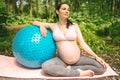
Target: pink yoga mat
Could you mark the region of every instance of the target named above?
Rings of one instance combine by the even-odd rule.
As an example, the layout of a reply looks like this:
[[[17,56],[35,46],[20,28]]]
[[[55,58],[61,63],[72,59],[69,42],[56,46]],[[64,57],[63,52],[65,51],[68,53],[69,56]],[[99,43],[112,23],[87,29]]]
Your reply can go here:
[[[53,79],[51,80],[56,79],[88,79],[99,78],[109,76],[118,76],[118,75],[108,64],[107,70],[104,74],[100,75],[96,75],[92,77],[86,77],[88,76],[84,77],[56,77],[50,76],[46,74],[41,70],[43,69],[31,69],[25,68],[18,64],[15,59],[14,57],[10,57],[2,55],[0,55],[0,76],[3,77],[19,78],[38,78],[42,79],[40,78],[45,79]]]

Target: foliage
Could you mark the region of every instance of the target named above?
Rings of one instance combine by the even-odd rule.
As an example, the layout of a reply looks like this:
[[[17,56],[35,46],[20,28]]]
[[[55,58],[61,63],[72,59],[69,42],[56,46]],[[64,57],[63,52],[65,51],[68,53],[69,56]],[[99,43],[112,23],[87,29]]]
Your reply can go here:
[[[11,46],[14,34],[15,34],[15,31],[10,31],[5,28],[6,27],[1,27],[0,32],[0,51],[4,51],[7,50],[11,51]]]
[[[2,25],[7,26],[20,25],[28,25],[32,24],[33,21],[37,21],[48,22],[54,22],[54,19],[51,18],[47,19],[36,18],[28,16],[23,16],[25,15],[20,16],[22,15],[12,14],[2,14],[4,15],[0,14],[2,15],[1,18],[2,18],[1,21],[0,21]],[[53,15],[53,17],[54,17],[54,16]]]
[[[89,46],[91,46],[91,47],[96,53],[107,53],[108,49],[107,51],[107,46],[104,40],[101,40],[103,39],[99,37],[95,34],[95,30],[91,30],[90,27],[94,27],[90,25],[85,25],[84,27],[83,25],[80,27],[83,34],[84,39],[85,39]],[[107,52],[105,52],[105,51],[106,51]]]
[[[0,30],[0,51],[2,51],[7,50],[5,49],[11,50],[11,45],[13,37],[16,31],[10,31],[4,28],[6,27],[4,26],[22,25],[27,25],[31,24],[34,20],[45,22],[55,22],[57,21],[54,8],[57,4],[61,2],[65,2],[69,4],[71,9],[71,14],[69,19],[73,22],[78,24],[80,27],[82,33],[85,40],[92,49],[97,53],[108,53],[112,51],[113,49],[110,48],[110,46],[115,44],[119,46],[120,42],[120,36],[119,38],[120,32],[119,30],[120,26],[120,10],[119,12],[120,6],[119,7],[120,0],[109,0],[111,1],[105,0],[96,0],[92,1],[88,0],[49,0],[38,0],[38,5],[37,7],[36,2],[37,0],[30,0],[32,1],[26,0],[22,0],[26,2],[26,5],[21,5],[23,7],[17,6],[17,7],[13,4],[15,3],[14,1],[16,0],[1,0],[0,5],[1,3],[0,10],[0,27],[1,25],[3,26]],[[32,14],[30,17],[30,12],[32,12]],[[6,1],[10,1],[9,3]],[[29,5],[31,4],[32,6]]]
[[[22,25],[26,24],[27,25],[32,23],[32,21],[37,20],[38,20],[38,18],[34,19],[36,18],[32,18],[29,16],[22,16],[24,15],[20,16],[22,15],[13,14],[9,14],[5,17],[7,18],[5,23],[3,24],[8,26],[15,25]],[[4,17],[4,16],[3,15],[3,17]]]
[[[108,35],[109,37],[109,28],[107,28],[111,25],[111,21],[109,17],[107,18],[102,17],[93,15],[94,16],[87,15],[83,13],[79,12],[80,13],[72,13],[70,19],[70,20],[79,24],[81,31],[83,34],[83,36],[85,40],[92,49],[97,53],[108,53],[112,51],[112,50],[108,45],[108,44],[104,39],[105,37],[106,39]]]
[[[110,35],[112,39],[113,43],[114,43],[118,45],[120,45],[120,21],[117,21],[113,23],[112,24],[109,28]]]

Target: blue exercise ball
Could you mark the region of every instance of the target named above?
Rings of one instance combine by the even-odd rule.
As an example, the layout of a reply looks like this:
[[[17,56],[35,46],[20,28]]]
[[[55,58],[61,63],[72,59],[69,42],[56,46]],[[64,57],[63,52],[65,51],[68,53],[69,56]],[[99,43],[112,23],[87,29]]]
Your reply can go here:
[[[38,26],[30,25],[32,26],[27,26],[19,30],[16,34],[13,40],[12,44],[12,48],[13,54],[15,57],[18,63],[19,63],[28,68],[40,68],[43,62],[44,62],[49,59],[53,58],[55,55],[56,50],[56,46],[53,38],[52,35],[51,31],[47,29],[47,36],[45,37],[42,36],[40,32],[40,30]]]

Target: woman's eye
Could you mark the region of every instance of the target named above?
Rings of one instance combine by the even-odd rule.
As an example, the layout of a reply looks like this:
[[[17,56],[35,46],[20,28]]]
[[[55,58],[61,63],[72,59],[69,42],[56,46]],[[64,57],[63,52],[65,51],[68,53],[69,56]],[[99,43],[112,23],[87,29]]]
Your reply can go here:
[[[61,8],[64,10],[66,10],[66,8]]]
[[[64,10],[70,11],[70,9],[64,8],[61,9]]]

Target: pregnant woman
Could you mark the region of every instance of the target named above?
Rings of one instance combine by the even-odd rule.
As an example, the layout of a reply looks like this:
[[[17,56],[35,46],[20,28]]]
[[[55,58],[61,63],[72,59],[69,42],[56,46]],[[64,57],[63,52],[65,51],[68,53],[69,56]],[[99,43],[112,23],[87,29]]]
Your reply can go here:
[[[46,28],[48,28],[52,30],[53,37],[55,41],[57,46],[57,50],[58,56],[47,61],[42,64],[42,68],[44,71],[46,73],[53,76],[92,76],[102,74],[106,71],[106,62],[101,58],[96,55],[86,43],[83,38],[79,27],[76,23],[71,22],[68,18],[69,18],[70,10],[69,6],[63,2],[56,7],[56,13],[58,20],[58,22],[54,23],[46,23],[35,21],[34,20],[33,24],[39,26],[40,28],[41,34],[45,37],[47,34]],[[80,52],[80,47],[79,49],[78,43],[79,43],[82,49],[90,55],[94,57],[95,58],[87,57],[89,56],[84,56],[83,53]]]

